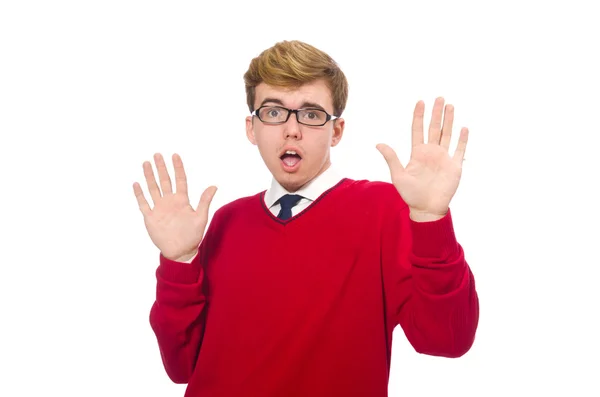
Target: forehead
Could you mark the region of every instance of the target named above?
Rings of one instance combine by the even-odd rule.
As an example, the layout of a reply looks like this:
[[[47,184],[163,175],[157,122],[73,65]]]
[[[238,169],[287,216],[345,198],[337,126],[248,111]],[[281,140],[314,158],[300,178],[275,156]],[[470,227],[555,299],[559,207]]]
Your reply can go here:
[[[318,80],[305,84],[299,87],[293,88],[274,87],[263,83],[259,84],[255,90],[255,107],[257,108],[270,99],[276,99],[280,101],[282,105],[293,109],[302,107],[306,103],[318,104],[329,112],[333,112],[333,106],[331,93],[324,80]]]

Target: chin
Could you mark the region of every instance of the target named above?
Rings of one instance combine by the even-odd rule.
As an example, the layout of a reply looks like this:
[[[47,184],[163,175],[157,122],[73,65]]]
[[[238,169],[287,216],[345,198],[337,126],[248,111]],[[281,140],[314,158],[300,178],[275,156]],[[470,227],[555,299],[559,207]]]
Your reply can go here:
[[[293,192],[298,190],[308,182],[308,178],[305,176],[298,173],[291,174],[287,173],[283,173],[278,177],[276,179],[284,188],[290,192]]]
[[[268,168],[270,169],[271,173],[280,185],[284,187],[287,191],[293,192],[298,190],[311,181],[315,176],[319,174],[319,170],[310,166],[311,164],[305,158],[301,158],[298,162],[294,162],[293,165],[287,164],[283,159],[279,158],[270,163]]]
[[[299,160],[292,165],[280,158],[273,162],[269,168],[272,174],[279,183],[280,184],[289,191],[295,191],[302,187],[308,180],[308,175],[311,173],[307,173],[307,164],[303,158]]]

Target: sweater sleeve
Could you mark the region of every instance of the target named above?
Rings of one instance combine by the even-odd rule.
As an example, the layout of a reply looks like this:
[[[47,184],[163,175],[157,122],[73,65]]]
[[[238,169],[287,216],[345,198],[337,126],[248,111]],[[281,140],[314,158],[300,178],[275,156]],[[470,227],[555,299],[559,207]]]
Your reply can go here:
[[[208,259],[208,255],[214,221],[214,219],[200,245],[198,253],[190,263],[173,261],[159,255],[159,265],[156,271],[156,298],[150,310],[150,321],[151,327],[156,337],[163,365],[168,376],[175,383],[183,384],[188,382],[194,370],[199,351],[204,330],[204,321],[205,309],[207,301],[205,273],[204,267]]]
[[[479,318],[479,304],[473,275],[466,261],[462,247],[456,240],[450,211],[440,220],[429,222],[415,222],[410,219],[408,207],[404,206],[393,211],[394,215],[387,220],[382,237],[382,255],[388,312],[393,326],[400,324],[408,340],[417,352],[434,356],[453,357],[460,357],[470,350],[474,340]]]

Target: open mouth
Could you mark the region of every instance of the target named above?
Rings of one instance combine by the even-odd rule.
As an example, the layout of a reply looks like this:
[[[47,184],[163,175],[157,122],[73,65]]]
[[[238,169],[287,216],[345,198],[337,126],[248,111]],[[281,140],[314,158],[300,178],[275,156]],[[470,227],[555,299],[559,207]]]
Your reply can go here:
[[[296,151],[292,150],[288,150],[280,156],[281,159],[283,163],[286,167],[293,168],[299,164],[302,158],[301,157]]]

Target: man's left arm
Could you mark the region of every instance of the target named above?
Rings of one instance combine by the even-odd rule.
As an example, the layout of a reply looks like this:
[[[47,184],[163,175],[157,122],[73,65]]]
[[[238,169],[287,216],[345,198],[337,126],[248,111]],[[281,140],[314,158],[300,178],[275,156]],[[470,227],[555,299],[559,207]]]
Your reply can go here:
[[[392,317],[392,325],[399,323],[413,346],[418,352],[438,356],[459,357],[469,350],[473,342],[479,319],[479,304],[472,272],[466,262],[463,250],[456,240],[449,205],[459,185],[468,137],[468,128],[462,128],[453,157],[448,154],[454,116],[454,106],[444,104],[444,98],[437,98],[433,107],[431,121],[428,131],[428,142],[424,143],[424,103],[420,100],[414,109],[412,129],[412,147],[410,160],[404,168],[393,149],[383,143],[377,146],[389,166],[392,183],[401,197],[397,205],[389,204],[395,209],[383,228],[382,263],[388,312]]]
[[[399,324],[413,347],[418,353],[447,357],[459,357],[465,354],[473,345],[479,318],[479,303],[473,274],[466,261],[464,251],[455,236],[450,212],[435,221],[417,222],[410,218],[409,209],[405,207],[389,219],[383,233],[382,265],[389,324],[393,326]]]

